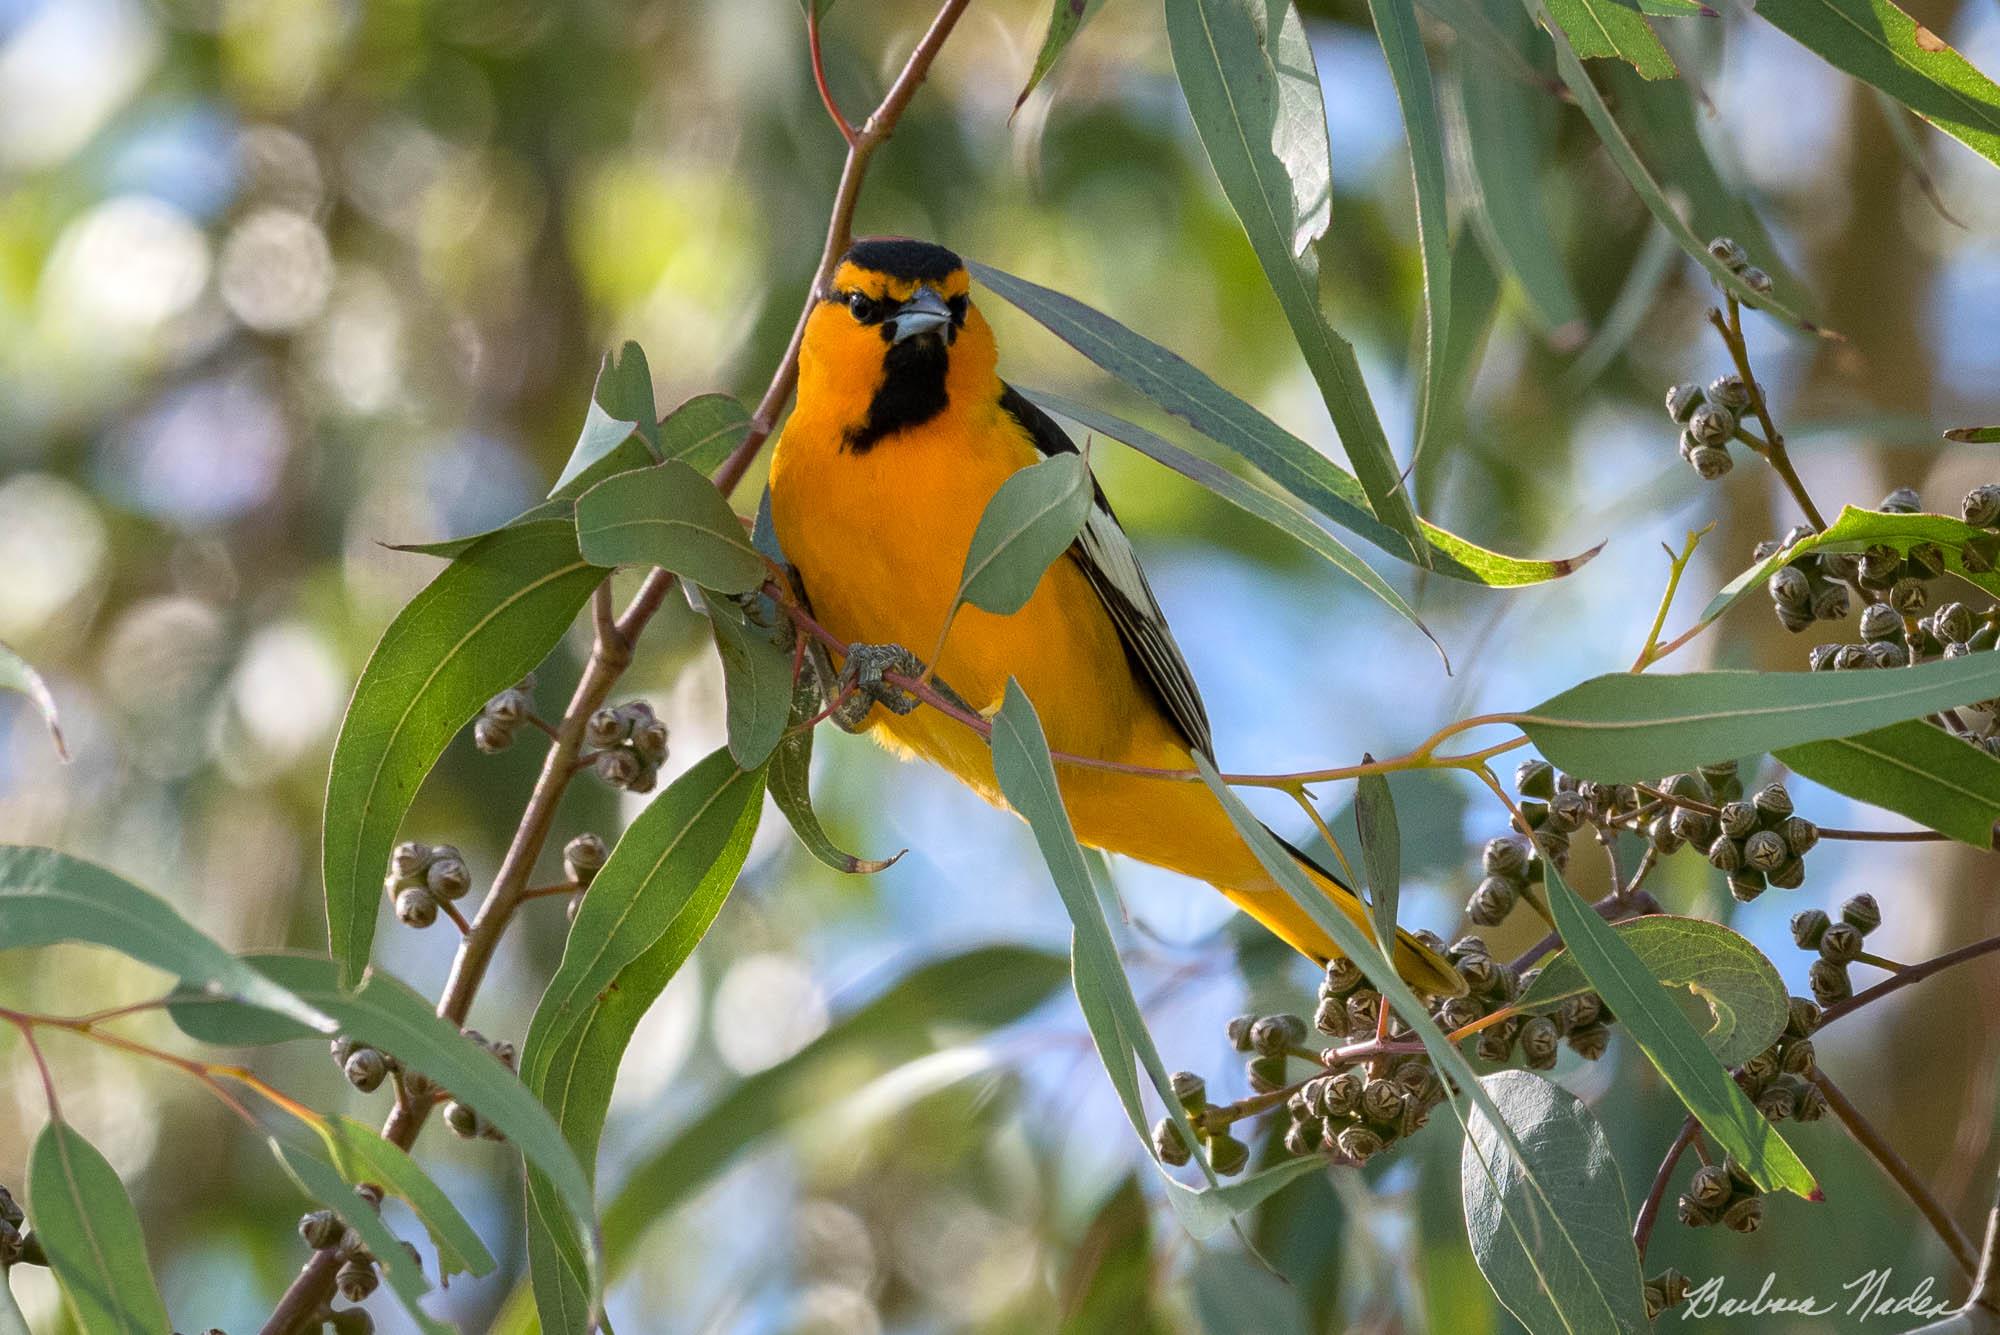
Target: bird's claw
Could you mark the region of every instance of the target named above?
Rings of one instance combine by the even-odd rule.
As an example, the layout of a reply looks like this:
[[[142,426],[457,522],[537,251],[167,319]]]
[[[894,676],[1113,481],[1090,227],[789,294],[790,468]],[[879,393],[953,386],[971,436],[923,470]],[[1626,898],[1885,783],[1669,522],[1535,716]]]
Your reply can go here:
[[[899,644],[862,644],[849,645],[839,683],[842,701],[829,717],[837,726],[850,733],[862,731],[868,714],[878,702],[896,715],[907,715],[921,703],[916,695],[883,679],[891,672],[908,677],[920,676],[924,665],[910,650]]]

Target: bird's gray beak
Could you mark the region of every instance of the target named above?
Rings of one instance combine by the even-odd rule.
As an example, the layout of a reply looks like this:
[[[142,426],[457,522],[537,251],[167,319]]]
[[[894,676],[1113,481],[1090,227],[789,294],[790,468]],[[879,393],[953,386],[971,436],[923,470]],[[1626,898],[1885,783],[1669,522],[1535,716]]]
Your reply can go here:
[[[914,336],[948,327],[952,320],[952,312],[943,297],[933,288],[924,286],[898,308],[892,319],[893,327],[891,342],[900,343]]]

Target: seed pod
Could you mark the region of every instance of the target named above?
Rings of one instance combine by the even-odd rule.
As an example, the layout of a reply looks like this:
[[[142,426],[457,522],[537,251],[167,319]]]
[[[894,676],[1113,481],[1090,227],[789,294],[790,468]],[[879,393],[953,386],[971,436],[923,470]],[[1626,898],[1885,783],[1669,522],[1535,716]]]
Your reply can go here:
[[[1816,1001],[1823,1007],[1835,1005],[1850,998],[1852,994],[1851,982],[1844,966],[1822,958],[1812,962],[1808,972],[1809,985]]]
[[[1295,1123],[1285,1130],[1283,1143],[1288,1153],[1301,1158],[1319,1153],[1325,1125],[1321,1119],[1315,1118]]]
[[[1843,903],[1840,910],[1842,920],[1853,927],[1864,936],[1880,925],[1882,918],[1880,906],[1872,894],[1862,893],[1854,896]]]
[[[1962,505],[1962,513],[1966,523],[1980,527],[1993,527],[2000,523],[2000,485],[1988,484],[1973,489],[1965,495]]]
[[[1483,870],[1489,875],[1518,879],[1525,872],[1529,858],[1529,849],[1521,838],[1509,835],[1489,840],[1483,848],[1481,858]]]
[[[1439,1003],[1435,1014],[1438,1024],[1448,1032],[1454,1031],[1474,1022],[1483,1016],[1485,1010],[1475,998],[1468,996],[1447,998]]]
[[[514,739],[514,729],[493,718],[482,716],[474,720],[472,735],[475,747],[484,754],[496,754],[510,747]]]
[[[477,1112],[469,1106],[456,1100],[451,1100],[444,1105],[443,1119],[450,1130],[461,1139],[477,1139],[484,1128]]]
[[[1326,1079],[1321,1099],[1325,1116],[1332,1119],[1349,1118],[1359,1111],[1366,1081],[1364,1076],[1357,1070],[1348,1070]]]
[[[1381,1003],[1379,994],[1368,988],[1359,988],[1347,998],[1349,1035],[1372,1035],[1377,1027]]]
[[[1792,1092],[1781,1082],[1773,1082],[1765,1087],[1757,1096],[1754,1102],[1759,1112],[1768,1122],[1780,1122],[1791,1117],[1796,1106]]]
[[[1806,1037],[1816,1031],[1820,1024],[1821,1012],[1819,1005],[1808,999],[1794,996],[1790,998],[1786,1033],[1794,1037]]]
[[[372,1264],[349,1260],[342,1264],[335,1273],[335,1286],[338,1294],[345,1300],[351,1303],[364,1302],[379,1286],[380,1278]]]
[[[1935,579],[1944,575],[1947,565],[1944,549],[1935,542],[1921,542],[1911,546],[1906,559],[1906,573],[1912,577],[1921,580]]]
[[[1732,471],[1734,464],[1733,457],[1726,447],[1714,445],[1696,445],[1688,453],[1688,462],[1699,477],[1706,481],[1715,481]]]
[[[1803,884],[1805,877],[1804,859],[1792,856],[1783,866],[1766,874],[1766,881],[1770,887],[1785,890],[1796,890]]]
[[[426,885],[431,895],[440,900],[458,900],[470,889],[471,879],[469,869],[462,859],[455,854],[451,856],[440,856],[434,859],[426,872]]]
[[[1705,1208],[1719,1209],[1727,1204],[1734,1194],[1734,1186],[1726,1170],[1719,1165],[1707,1164],[1697,1169],[1690,1180],[1688,1195]]]
[[[563,861],[566,877],[573,884],[587,887],[608,859],[608,850],[602,838],[593,833],[586,832],[575,836],[563,846]]]
[[[1731,238],[1719,236],[1712,239],[1706,246],[1710,256],[1725,267],[1735,272],[1741,272],[1749,263],[1747,252],[1740,244]]]
[[[1812,627],[1816,619],[1811,608],[1800,608],[1783,604],[1776,604],[1773,612],[1781,626],[1790,633],[1799,634]]]
[[[1610,1027],[1602,1022],[1573,1026],[1567,1037],[1570,1048],[1586,1060],[1594,1061],[1600,1059],[1607,1049],[1610,1036]]]
[[[1942,641],[1964,641],[1973,634],[1975,627],[1973,613],[1962,602],[1952,601],[1942,605],[1933,612],[1931,619],[1936,637]]]
[[[669,735],[665,724],[655,719],[647,719],[634,726],[631,738],[631,746],[652,766],[656,767],[665,762],[669,752]]]
[[[1360,1112],[1364,1118],[1380,1127],[1393,1128],[1400,1126],[1408,1093],[1400,1083],[1388,1079],[1368,1080],[1363,1088],[1360,1104]]]
[[[1161,1162],[1169,1166],[1183,1166],[1190,1160],[1190,1150],[1176,1123],[1171,1118],[1162,1118],[1153,1125],[1151,1135],[1154,1150]]]
[[[1467,956],[1490,956],[1491,952],[1485,939],[1479,935],[1467,933],[1454,940],[1444,952],[1450,960],[1454,963]]]
[[[1677,1217],[1684,1226],[1692,1228],[1706,1227],[1715,1224],[1720,1218],[1719,1212],[1700,1205],[1691,1196],[1684,1194],[1677,1199]]]
[[[1246,1053],[1251,1051],[1250,1032],[1259,1017],[1252,1015],[1240,1015],[1228,1021],[1225,1031],[1227,1038],[1236,1051]]]
[[[1687,1297],[1690,1286],[1686,1276],[1676,1269],[1670,1268],[1645,1281],[1643,1294],[1649,1320],[1655,1320],[1663,1313],[1680,1305]]]
[[[1673,831],[1670,814],[1660,814],[1647,826],[1647,838],[1654,852],[1660,856],[1669,856],[1678,851],[1685,841]]]
[[[1741,270],[1741,276],[1744,283],[1751,291],[1759,296],[1767,296],[1773,291],[1773,281],[1768,273],[1760,268],[1752,266]]]
[[[378,1088],[389,1073],[389,1065],[384,1053],[371,1047],[356,1047],[346,1061],[343,1069],[347,1079],[356,1089],[368,1094]]]
[[[1780,1060],[1781,1070],[1788,1074],[1799,1076],[1809,1075],[1816,1068],[1816,1051],[1812,1039],[1802,1037],[1789,1039],[1781,1045]]]
[[[1230,1176],[1241,1172],[1247,1165],[1249,1158],[1249,1147],[1242,1141],[1226,1133],[1207,1140],[1210,1163],[1215,1172],[1224,1176]]]
[[[1748,385],[1739,375],[1727,374],[1712,380],[1707,387],[1704,396],[1707,402],[1725,409],[1739,416],[1751,407],[1751,394]]]
[[[1740,845],[1725,834],[1718,836],[1709,846],[1706,853],[1707,858],[1711,865],[1725,873],[1737,870],[1742,864],[1742,849]]]
[[[1489,995],[1499,984],[1500,968],[1490,956],[1480,955],[1468,955],[1456,960],[1457,970],[1465,981],[1470,992],[1475,995]]]
[[[1896,612],[1908,615],[1921,611],[1927,605],[1928,591],[1926,586],[1919,578],[1898,578],[1889,589],[1888,603]]]
[[[1837,964],[1843,965],[1852,962],[1862,953],[1863,947],[1862,933],[1852,925],[1843,921],[1829,925],[1822,935],[1817,947],[1823,958]]]
[[[647,767],[637,752],[625,747],[599,752],[596,762],[597,773],[614,788],[642,791],[639,786],[647,774]]]
[[[1724,446],[1729,440],[1737,428],[1736,413],[1711,401],[1703,404],[1694,409],[1686,425],[1688,434],[1698,446]]]
[[[391,874],[400,879],[406,880],[421,876],[428,865],[432,854],[429,846],[418,841],[404,841],[396,845],[391,852],[389,865]]]
[[[584,737],[592,747],[607,748],[619,745],[630,735],[632,722],[622,710],[607,707],[596,710],[586,722]]]
[[[1797,1095],[1793,1119],[1800,1122],[1809,1122],[1816,1121],[1823,1117],[1828,1109],[1824,1093],[1816,1083],[1807,1081]]]
[[[1723,1212],[1721,1220],[1724,1226],[1735,1232],[1748,1234],[1757,1231],[1763,1222],[1764,1207],[1761,1197],[1752,1195],[1740,1198],[1734,1202]]]
[[[1337,1139],[1337,1149],[1340,1154],[1358,1164],[1363,1163],[1386,1148],[1386,1142],[1377,1132],[1364,1125],[1351,1124],[1340,1129]]]
[[[1509,1020],[1480,1031],[1476,1040],[1475,1053],[1481,1060],[1502,1065],[1511,1060],[1519,1030],[1519,1021]]]
[[[1841,646],[1836,644],[1824,643],[1812,647],[1809,654],[1809,669],[1813,671],[1831,670],[1835,665],[1835,658]]]
[[[418,929],[426,928],[436,921],[439,911],[438,902],[425,887],[412,886],[398,892],[395,902],[395,910],[399,920],[407,926]]]
[[[1309,1029],[1303,1019],[1295,1014],[1276,1014],[1263,1017],[1252,1026],[1250,1038],[1253,1050],[1264,1055],[1282,1055],[1292,1047],[1304,1043]]]
[[[1872,665],[1877,668],[1891,668],[1907,666],[1909,661],[1908,651],[1900,640],[1874,642],[1865,646]]]
[[[1671,814],[1672,829],[1682,839],[1699,847],[1704,847],[1713,840],[1716,830],[1714,818],[1705,813],[1690,807],[1676,807]]]
[[[1910,514],[1920,512],[1922,508],[1920,495],[1914,488],[1903,486],[1895,489],[1884,498],[1877,507],[1879,511],[1889,513]]]
[[[1555,1023],[1546,1016],[1533,1016],[1523,1023],[1518,1039],[1523,1060],[1530,1069],[1543,1070],[1552,1068],[1555,1064],[1561,1037]]]
[[[1742,1064],[1741,1070],[1755,1084],[1759,1085],[1773,1077],[1779,1072],[1778,1056],[1774,1045],[1756,1054]]]
[[[1838,583],[1829,583],[1815,592],[1811,610],[1815,620],[1830,622],[1844,620],[1851,608],[1851,595],[1847,585]]]
[[[1322,996],[1319,1001],[1314,1016],[1314,1026],[1321,1033],[1329,1038],[1344,1039],[1349,1036],[1347,1009],[1344,999],[1336,996]]]
[[[1266,1055],[1253,1056],[1246,1066],[1248,1082],[1254,1093],[1269,1093],[1284,1087],[1288,1082],[1286,1072],[1286,1059],[1283,1055]]]
[[[1858,579],[1861,563],[1861,554],[1852,552],[1819,552],[1814,554],[1822,574],[1828,580],[1852,582]]]
[[[1782,783],[1773,783],[1759,790],[1753,798],[1753,805],[1767,823],[1775,823],[1791,815],[1794,809],[1790,794]]]
[[[1170,1076],[1170,1084],[1172,1091],[1185,1110],[1192,1113],[1207,1106],[1204,1079],[1198,1074],[1188,1071],[1177,1071]]]
[[[1549,801],[1547,815],[1541,829],[1537,831],[1538,837],[1546,831],[1566,835],[1580,828],[1589,814],[1589,803],[1580,791],[1558,791]]]
[[[1965,573],[1975,575],[1991,572],[2000,560],[2000,540],[1992,537],[1982,537],[1967,542],[1960,552],[1960,563]]]
[[[1669,387],[1665,396],[1665,408],[1670,418],[1677,424],[1686,425],[1690,417],[1703,401],[1703,390],[1697,383],[1684,382]]]
[[[1875,603],[1867,606],[1861,615],[1859,629],[1862,640],[1868,642],[1899,640],[1903,637],[1905,630],[1903,619],[1894,608],[1882,603]]]
[[[298,1232],[308,1246],[317,1251],[336,1246],[346,1228],[332,1210],[320,1209],[303,1214],[298,1225]]]
[[[1898,576],[1903,565],[1901,553],[1891,546],[1872,547],[1862,554],[1857,576],[1859,583],[1866,587],[1886,590]]]
[[[1753,901],[1765,891],[1766,883],[1764,875],[1752,868],[1746,867],[1728,874],[1728,887],[1733,897],[1739,902],[1747,903]]]
[[[1810,606],[1813,594],[1810,581],[1804,571],[1796,565],[1788,565],[1779,568],[1767,581],[1767,590],[1774,601],[1780,605],[1804,609]]]
[[[1504,922],[1515,906],[1518,894],[1517,883],[1497,876],[1488,876],[1477,887],[1467,903],[1467,916],[1475,924],[1481,926],[1496,926]]]
[[[1866,646],[1857,644],[1839,645],[1834,661],[1835,668],[1839,670],[1867,669],[1876,666]]]
[[[1822,910],[1814,908],[1801,911],[1793,915],[1790,925],[1795,944],[1802,950],[1817,950],[1830,921],[1829,916]]]
[[[1815,823],[1806,818],[1794,815],[1783,821],[1778,828],[1791,852],[1796,856],[1802,856],[1815,846],[1819,838],[1819,830]]]

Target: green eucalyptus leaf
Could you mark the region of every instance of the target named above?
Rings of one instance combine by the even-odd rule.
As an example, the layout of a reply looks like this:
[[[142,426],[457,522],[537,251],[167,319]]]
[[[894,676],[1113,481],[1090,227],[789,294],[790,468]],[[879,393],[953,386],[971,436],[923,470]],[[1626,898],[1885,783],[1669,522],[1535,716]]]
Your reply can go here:
[[[886,859],[866,859],[847,852],[828,836],[813,806],[810,791],[811,757],[816,726],[805,726],[821,708],[822,695],[820,683],[809,662],[794,685],[789,728],[772,753],[768,776],[768,790],[802,845],[824,865],[846,874],[870,874],[884,870],[905,856],[906,848]]]
[[[1861,734],[1783,748],[1774,753],[1775,758],[1805,778],[1853,798],[1902,814],[1929,828],[1982,849],[2000,848],[2000,758],[1927,722],[1911,720]]]
[[[1514,719],[1550,763],[1579,777],[1605,782],[1645,781],[1722,759],[1843,737],[1923,715],[2000,696],[2000,654],[1977,654],[1889,671],[1765,673],[1722,671],[1682,674],[1607,674],[1574,686]]]
[[[353,1179],[312,1152],[272,1136],[267,1142],[284,1170],[311,1200],[335,1212],[344,1224],[355,1230],[380,1264],[380,1274],[424,1335],[452,1335],[453,1328],[426,1314],[419,1303],[431,1287],[418,1264],[409,1255],[376,1210],[368,1206],[353,1189]]]
[[[1087,461],[1081,453],[1054,455],[1011,474],[990,499],[975,529],[964,562],[955,604],[969,603],[1003,616],[1018,612],[1033,595],[1048,567],[1068,550],[1081,531],[1092,507],[1093,486]]]
[[[2000,88],[1935,33],[1890,0],[1759,0],[1755,13],[1840,70],[1883,91],[1990,162],[2000,165]]]
[[[728,502],[710,480],[684,461],[671,460],[653,467],[625,472],[603,481],[577,499],[576,533],[582,552],[594,563],[605,566],[636,565],[661,567],[704,587],[735,595],[757,589],[766,577],[766,567]]]
[[[167,1335],[173,1328],[150,1267],[138,1216],[122,1183],[102,1154],[71,1126],[53,1119],[36,1139],[29,1156],[27,1188],[28,1211],[35,1232],[78,1328],[86,1335]]]
[[[351,1117],[334,1116],[319,1128],[342,1175],[352,1184],[373,1183],[408,1204],[431,1237],[443,1276],[461,1273],[479,1277],[492,1272],[497,1263],[464,1216],[445,1193],[405,1151]]]
[[[1789,1016],[1789,992],[1775,967],[1755,946],[1731,929],[1702,919],[1661,914],[1641,917],[1614,925],[1613,930],[1643,966],[1669,993],[1685,989],[1711,1022],[1702,1036],[1719,1063],[1737,1067],[1767,1048],[1782,1035]],[[1544,1011],[1592,990],[1591,982],[1574,954],[1564,949],[1549,957],[1535,981],[1515,1003],[1523,1011]]]
[[[1762,1190],[1786,1190],[1809,1199],[1822,1199],[1816,1181],[1774,1126],[1763,1117],[1732,1078],[1683,1009],[1629,943],[1572,890],[1552,866],[1546,869],[1546,887],[1551,913],[1566,946],[1623,1031],[1634,1041],[1719,1147],[1737,1158]]]
[[[452,739],[493,695],[520,680],[552,651],[604,574],[579,555],[572,526],[549,519],[503,530],[465,550],[403,609],[385,633],[362,672],[335,745],[326,796],[322,857],[330,941],[345,980],[355,981],[368,960],[382,894],[381,882],[399,826],[421,782]]]
[[[1185,98],[1211,164],[1275,293],[1325,401],[1360,486],[1368,513],[1381,523],[1396,555],[1428,568],[1432,558],[1351,345],[1328,325],[1320,305],[1318,260],[1313,245],[1330,224],[1332,191],[1330,150],[1323,98],[1310,43],[1291,0],[1165,0],[1167,36]]]
[[[1961,427],[1949,429],[1943,433],[1944,438],[1959,443],[2000,443],[2000,426],[1986,426],[1982,427]]]
[[[1016,113],[1052,69],[1082,26],[1101,7],[1102,0],[1051,0],[1051,10],[1045,35],[1028,78],[1014,102],[1013,109]]]
[[[26,697],[42,716],[59,757],[66,761],[69,757],[56,706],[52,695],[41,675],[17,653],[4,643],[0,643],[0,691],[12,690]]]
[[[762,810],[765,771],[739,769],[725,748],[709,755],[676,780],[633,821],[585,892],[559,966],[531,1020],[521,1059],[522,1081],[549,1109],[581,1163],[593,1165],[619,1062],[640,1020],[704,936],[740,873]],[[550,1179],[530,1169],[527,1206],[530,1267],[544,1332],[590,1332],[596,1305],[586,1241]]]
[[[1171,352],[1070,297],[975,262],[967,266],[980,282],[1028,314],[1106,371],[1206,437],[1241,456],[1286,491],[1331,520],[1396,555],[1408,556],[1402,538],[1374,517],[1359,483],[1320,453]],[[1427,523],[1423,523],[1439,573],[1470,582],[1507,587],[1537,583],[1569,574],[1596,553],[1551,561],[1524,560],[1491,552]],[[1072,411],[1065,400],[1063,413],[1094,428],[1101,419],[1090,410]]]
[[[1625,60],[1646,79],[1671,79],[1678,71],[1672,59],[1640,13],[1613,0],[1544,0],[1550,17],[1559,25],[1577,54],[1587,58],[1613,58]]]
[[[1508,1216],[1531,1208],[1534,1190],[1486,1117],[1475,1111],[1462,1148],[1461,1187],[1466,1228],[1474,1257],[1497,1297],[1531,1331],[1577,1331],[1565,1313],[1605,1308],[1618,1329],[1642,1332],[1651,1329],[1643,1304],[1640,1260],[1632,1239],[1632,1213],[1608,1138],[1587,1106],[1559,1086],[1529,1071],[1509,1070],[1482,1077],[1481,1084],[1528,1149],[1527,1165],[1543,1180],[1562,1183],[1565,1232],[1573,1248],[1544,1250],[1531,1258],[1524,1249],[1532,1243],[1507,1224]]]
[[[739,766],[750,770],[762,764],[778,744],[787,725],[792,694],[792,654],[778,647],[763,628],[753,625],[735,602],[705,589],[702,597],[724,673],[728,748]]]
[[[1401,875],[1401,838],[1394,801],[1385,775],[1371,774],[1361,776],[1356,785],[1355,811],[1360,847],[1377,942],[1393,950],[1399,906]]]
[[[558,497],[541,502],[502,524],[475,534],[423,543],[400,543],[384,544],[392,550],[451,559],[458,557],[475,545],[506,530],[542,520],[574,520],[574,500],[568,497]]]
[[[607,352],[602,359],[583,427],[569,459],[550,494],[552,498],[573,497],[592,480],[640,466],[660,458],[660,436],[651,378],[644,352],[637,343],[627,341],[616,356]]]
[[[1846,506],[1827,529],[1811,534],[1746,569],[1718,591],[1700,615],[1700,625],[1710,624],[1742,599],[1761,590],[1776,570],[1808,554],[1818,552],[1861,552],[1872,546],[1888,546],[1905,555],[1916,545],[1933,544],[1944,552],[1947,571],[1991,594],[2000,595],[2000,573],[1990,568],[2000,550],[2000,534],[1965,523],[1960,519],[1935,514],[1878,512]],[[1969,572],[1963,557],[1969,547],[1979,557]]]
[[[306,1000],[243,962],[182,918],[170,904],[103,868],[47,848],[0,845],[0,942],[10,948],[26,948],[66,941],[86,942],[107,947],[180,978],[191,992],[243,1002],[277,1023],[309,1027],[308,1031],[332,1032],[334,1019]]]

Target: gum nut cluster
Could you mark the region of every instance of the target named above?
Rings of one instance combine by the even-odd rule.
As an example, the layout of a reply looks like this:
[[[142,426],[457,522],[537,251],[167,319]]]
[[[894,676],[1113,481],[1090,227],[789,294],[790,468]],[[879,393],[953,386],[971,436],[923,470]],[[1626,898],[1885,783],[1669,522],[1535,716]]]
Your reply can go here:
[[[518,728],[534,714],[533,692],[536,684],[535,675],[531,673],[514,686],[497,694],[487,702],[473,724],[473,738],[476,746],[482,753],[495,754],[510,747]]]
[[[594,833],[585,832],[571,839],[563,848],[563,864],[566,881],[577,892],[568,897],[567,913],[572,922],[581,904],[581,892],[589,886],[608,859],[609,851],[603,839]]]
[[[1547,1070],[1556,1064],[1560,1043],[1566,1040],[1577,1055],[1594,1062],[1607,1050],[1613,1016],[1596,993],[1584,993],[1566,1000],[1552,1010],[1536,1014],[1515,1015],[1480,1029],[1476,1038],[1475,1053],[1482,1061],[1505,1065],[1517,1060],[1528,1069]],[[1436,945],[1468,985],[1464,996],[1442,999],[1433,1006],[1432,1017],[1448,1033],[1457,1031],[1513,1004],[1536,981],[1538,969],[1519,974],[1493,958],[1482,937],[1466,935],[1446,947]]]
[[[1748,801],[1738,798],[1724,801],[1701,828],[1706,856],[1713,867],[1726,873],[1731,894],[1739,901],[1748,903],[1769,888],[1795,889],[1804,883],[1804,856],[1820,839],[1817,825],[1794,812],[1790,794],[1782,783],[1772,783],[1758,790]]]
[[[1807,977],[1814,996],[1820,1006],[1834,1006],[1854,995],[1848,967],[1862,958],[1865,947],[1864,938],[1882,923],[1881,909],[1872,895],[1864,893],[1850,898],[1841,906],[1839,919],[1831,919],[1823,910],[1809,909],[1794,915],[1791,924],[1792,935],[1799,949],[1818,952]]]
[[[1687,1276],[1676,1268],[1670,1267],[1644,1282],[1643,1298],[1649,1320],[1656,1320],[1665,1312],[1677,1307],[1687,1299],[1691,1286]]]
[[[1741,279],[1750,290],[1759,296],[1768,296],[1774,287],[1770,274],[1751,264],[1746,249],[1733,239],[1718,236],[1709,242],[1707,248],[1710,256]]]
[[[1670,418],[1682,428],[1679,444],[1680,455],[1703,480],[1715,480],[1730,472],[1735,463],[1729,449],[1744,413],[1751,407],[1751,392],[1745,381],[1733,374],[1719,377],[1705,386],[1692,382],[1677,384],[1668,389],[1664,402]]]
[[[645,700],[637,700],[597,710],[586,722],[585,741],[596,750],[593,763],[600,777],[616,788],[637,793],[649,792],[656,786],[658,771],[668,756],[668,731]]]
[[[363,1093],[373,1093],[391,1074],[400,1073],[403,1068],[396,1058],[380,1050],[341,1036],[330,1040],[330,1054],[350,1084]]]
[[[448,1098],[441,1114],[450,1131],[462,1139],[504,1140],[503,1134],[468,1105],[454,1098]],[[489,1040],[477,1030],[467,1029],[462,1031],[465,1038],[486,1051],[510,1071],[516,1071],[517,1055],[515,1045],[504,1040]]]
[[[385,885],[400,921],[413,928],[426,928],[436,921],[441,903],[455,901],[467,894],[471,884],[470,870],[456,847],[448,844],[430,845],[416,841],[397,843],[391,854]]]
[[[1213,1113],[1207,1100],[1205,1081],[1194,1072],[1178,1071],[1171,1076],[1171,1085],[1175,1096],[1206,1152],[1207,1159],[1215,1172],[1225,1176],[1239,1173],[1249,1164],[1249,1146],[1230,1132],[1228,1120]],[[1163,1163],[1172,1166],[1185,1165],[1192,1157],[1189,1145],[1178,1124],[1171,1117],[1159,1119],[1151,1130],[1155,1152]]]
[[[1815,1080],[1816,1059],[1811,1035],[1820,1023],[1821,1006],[1805,998],[1792,997],[1785,1031],[1773,1045],[1749,1060],[1732,1073],[1737,1084],[1768,1121],[1777,1122],[1791,1118],[1803,1122],[1817,1121],[1828,1110],[1824,1094]]]
[[[1733,1154],[1719,1164],[1704,1164],[1694,1172],[1686,1192],[1679,1197],[1677,1207],[1680,1222],[1689,1227],[1706,1227],[1719,1223],[1737,1233],[1757,1232],[1763,1221],[1763,1203],[1754,1180]]]

